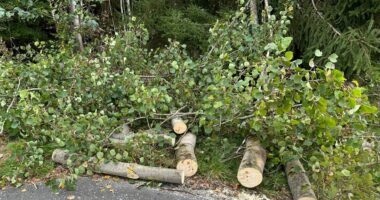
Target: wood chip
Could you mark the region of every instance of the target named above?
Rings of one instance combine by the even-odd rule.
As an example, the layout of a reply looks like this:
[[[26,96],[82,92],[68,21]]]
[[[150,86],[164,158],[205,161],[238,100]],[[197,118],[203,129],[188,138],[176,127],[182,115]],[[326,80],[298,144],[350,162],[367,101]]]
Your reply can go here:
[[[75,196],[73,195],[71,195],[67,197],[67,200],[74,200],[75,198]]]

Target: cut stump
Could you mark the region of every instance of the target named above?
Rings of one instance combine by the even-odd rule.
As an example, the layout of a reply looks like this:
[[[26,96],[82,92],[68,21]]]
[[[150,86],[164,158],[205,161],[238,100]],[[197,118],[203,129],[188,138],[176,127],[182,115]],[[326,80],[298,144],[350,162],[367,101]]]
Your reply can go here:
[[[241,185],[248,188],[252,188],[257,186],[262,182],[263,178],[263,172],[266,160],[266,153],[265,148],[261,147],[260,142],[253,139],[253,138],[250,137],[246,139],[246,147],[245,152],[238,171],[237,178]]]
[[[185,172],[185,176],[190,177],[197,173],[198,167],[198,165],[194,150],[196,143],[196,137],[193,133],[188,133],[182,137],[177,146],[176,151],[177,166],[175,167],[179,170],[183,170]]]
[[[145,166],[134,163],[127,163],[119,162],[117,163],[111,162],[107,163],[101,163],[94,167],[97,173],[101,173],[105,174],[112,175],[134,179],[138,179],[149,180],[164,182],[180,184],[184,183],[185,176],[184,171],[175,169]],[[65,165],[67,164],[67,159],[69,158],[69,154],[64,151],[65,150],[60,149],[56,149],[53,153],[52,160],[58,163]]]
[[[176,118],[173,118],[171,122],[172,124],[173,131],[177,134],[182,134],[186,132],[187,130],[187,126],[185,122],[179,117],[174,117]]]
[[[286,165],[285,170],[287,175],[288,183],[290,189],[294,200],[317,200],[317,199],[313,190],[312,190],[310,182],[302,165],[300,161],[298,160],[293,160],[286,163]]]

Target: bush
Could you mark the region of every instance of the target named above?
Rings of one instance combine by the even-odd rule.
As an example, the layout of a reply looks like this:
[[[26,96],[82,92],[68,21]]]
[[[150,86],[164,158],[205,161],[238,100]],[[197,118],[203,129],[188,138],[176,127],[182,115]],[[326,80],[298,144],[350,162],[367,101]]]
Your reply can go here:
[[[123,122],[129,122],[136,128],[162,128],[164,119],[162,114],[178,111],[189,120],[191,131],[200,135],[215,135],[222,130],[235,130],[230,134],[254,135],[260,139],[269,152],[270,168],[298,157],[315,168],[319,161],[319,168],[333,173],[316,173],[312,177],[314,181],[329,179],[340,186],[339,191],[332,187],[326,191],[326,185],[322,185],[321,197],[330,196],[345,198],[349,196],[362,197],[370,187],[374,192],[374,179],[365,177],[369,188],[363,189],[358,176],[351,175],[358,171],[352,163],[345,163],[348,156],[354,162],[363,163],[375,158],[377,154],[368,154],[368,159],[361,159],[363,150],[358,146],[362,137],[369,136],[368,127],[376,118],[377,108],[369,103],[365,88],[359,86],[356,81],[347,82],[342,72],[336,69],[337,54],[329,55],[327,64],[315,63],[312,58],[309,62],[310,70],[300,67],[303,61],[298,59],[293,60],[293,52],[287,50],[293,38],[287,36],[287,25],[293,10],[292,6],[288,6],[286,10],[281,12],[281,21],[272,16],[269,22],[259,26],[252,23],[244,12],[244,8],[228,21],[216,23],[210,31],[209,51],[198,59],[194,59],[187,55],[185,46],[173,41],[165,48],[154,51],[144,49],[148,36],[144,26],[129,23],[127,32],[104,38],[100,51],[94,51],[89,48],[81,55],[66,48],[59,48],[58,52],[48,53],[40,52],[31,62],[25,63],[4,59],[0,61],[1,120],[4,124],[4,132],[11,137],[22,137],[30,141],[34,140],[33,146],[37,149],[49,144],[50,148],[66,148],[70,151],[85,155],[71,165],[70,169],[74,176],[93,171],[87,162],[90,157],[96,157],[95,162],[112,159],[118,154],[123,155],[123,150],[110,146],[107,141],[110,133]],[[332,167],[328,155],[336,156]],[[323,53],[318,50],[314,52],[317,59]],[[34,162],[40,164],[41,158],[38,154]],[[358,173],[371,173],[376,171],[359,171]],[[132,158],[120,158],[121,162]],[[349,192],[351,188],[355,188],[355,192]]]

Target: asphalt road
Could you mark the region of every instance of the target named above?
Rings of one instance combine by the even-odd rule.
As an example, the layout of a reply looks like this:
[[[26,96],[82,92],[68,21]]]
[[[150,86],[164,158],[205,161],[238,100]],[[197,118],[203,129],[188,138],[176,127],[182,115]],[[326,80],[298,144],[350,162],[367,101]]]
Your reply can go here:
[[[145,187],[140,187],[140,188],[125,181],[103,180],[95,181],[89,178],[80,178],[78,182],[76,191],[70,191],[62,190],[56,193],[52,192],[50,188],[46,187],[42,182],[36,185],[26,185],[19,188],[7,188],[3,190],[0,190],[0,200],[104,200],[177,200],[199,200],[214,199],[212,198],[189,193],[162,189],[157,189]]]

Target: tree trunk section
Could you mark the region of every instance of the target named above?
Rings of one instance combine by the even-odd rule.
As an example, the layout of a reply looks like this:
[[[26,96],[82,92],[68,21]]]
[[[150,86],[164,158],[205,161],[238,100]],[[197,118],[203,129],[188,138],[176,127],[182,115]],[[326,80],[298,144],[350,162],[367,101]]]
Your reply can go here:
[[[261,146],[259,141],[253,139],[253,138],[249,137],[246,141],[246,147],[245,152],[238,171],[237,178],[238,180],[244,187],[251,188],[255,187],[261,183],[263,179],[263,172],[266,160],[266,153],[265,149]]]
[[[82,37],[80,33],[77,31],[79,31],[80,23],[79,15],[75,14],[76,10],[76,0],[71,0],[70,3],[70,12],[74,15],[73,24],[73,28],[75,32],[77,32],[75,36],[77,40],[80,52],[81,51],[85,50],[84,49]]]
[[[175,137],[173,137],[164,133],[157,133],[156,131],[152,130],[147,130],[145,131],[144,131],[136,133],[129,132],[128,134],[123,133],[119,133],[115,135],[117,136],[112,135],[110,139],[111,143],[121,145],[125,144],[133,140],[135,136],[141,136],[143,135],[154,140],[155,141],[160,142],[160,140],[163,141],[164,144],[172,146],[172,147],[175,146]]]
[[[288,184],[292,194],[294,200],[317,200],[317,199],[311,187],[311,185],[304,169],[302,165],[299,160],[294,160],[286,163],[286,171],[288,182]]]
[[[184,171],[180,170],[166,168],[154,167],[145,166],[134,163],[127,163],[119,162],[117,163],[111,162],[107,163],[101,163],[94,167],[97,173],[101,173],[105,174],[118,176],[133,179],[137,179],[150,180],[164,182],[180,184],[184,184]],[[69,154],[64,151],[65,150],[57,149],[53,152],[52,160],[56,162],[61,164],[66,165]]]
[[[256,0],[250,0],[250,9],[251,17],[253,20],[254,24],[258,24],[259,23],[258,18],[258,13],[257,4]]]
[[[187,126],[185,122],[179,117],[176,117],[172,119],[171,124],[172,122],[173,131],[177,134],[182,134],[186,132],[187,130]]]
[[[132,17],[131,9],[131,5],[130,0],[126,0],[127,6],[127,10],[129,18],[131,15]]]
[[[187,133],[187,134],[183,136],[181,140],[180,140],[176,149],[176,154],[177,164],[176,168],[179,170],[183,170],[185,172],[185,176],[190,177],[197,173],[198,167],[198,165],[194,151],[194,150],[196,143],[196,137],[195,135],[191,133]]]

